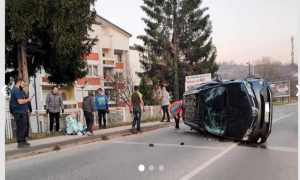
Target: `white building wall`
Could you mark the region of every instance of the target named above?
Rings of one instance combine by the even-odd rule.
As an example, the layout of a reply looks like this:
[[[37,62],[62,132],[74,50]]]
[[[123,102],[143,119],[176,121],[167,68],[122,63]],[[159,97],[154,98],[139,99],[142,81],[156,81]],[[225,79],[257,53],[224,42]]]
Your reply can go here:
[[[127,50],[128,52],[129,48],[129,36],[117,30],[112,27],[110,29],[110,35],[114,36],[113,37],[113,48],[119,50]]]
[[[132,77],[134,81],[135,85],[139,85],[140,83],[140,77],[135,73],[138,72],[144,72],[144,71],[141,64],[139,60],[140,60],[139,55],[139,51],[134,49],[130,49],[129,54],[129,66],[131,70],[133,77]]]

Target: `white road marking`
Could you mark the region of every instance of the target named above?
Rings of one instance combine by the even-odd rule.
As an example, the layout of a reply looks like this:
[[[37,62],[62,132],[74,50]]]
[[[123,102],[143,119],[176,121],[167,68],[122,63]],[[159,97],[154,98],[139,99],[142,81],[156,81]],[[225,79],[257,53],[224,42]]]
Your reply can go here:
[[[82,144],[73,147],[69,147],[64,149],[62,149],[58,151],[54,151],[46,152],[44,153],[31,156],[8,160],[4,163],[7,164],[8,164],[24,160],[27,160],[44,156],[56,153],[59,153],[71,150],[82,148],[82,147],[87,145],[87,144]],[[190,146],[186,145],[182,146],[169,144],[157,144],[163,146],[163,145],[167,146],[171,146],[175,147],[179,146],[180,147],[186,147],[197,148],[197,147],[200,149],[223,150],[221,153],[230,147],[224,149],[224,147],[219,147],[201,146]],[[98,142],[88,143],[89,146],[90,145],[96,145],[100,143],[111,143],[112,141],[96,141]],[[273,123],[279,120],[283,119],[283,118],[293,114],[298,113],[298,111],[291,113],[283,116],[275,120],[273,120]],[[239,144],[233,144],[237,146]],[[118,141],[113,141],[115,142],[117,142]],[[147,145],[149,144],[144,143]],[[129,141],[128,144],[130,143]],[[142,144],[141,142],[140,144]],[[155,145],[157,145],[156,143]]]
[[[217,160],[227,153],[231,150],[237,146],[237,144],[233,144],[227,148],[226,149],[215,156],[207,161],[203,164],[192,171],[183,177],[179,179],[181,180],[188,180],[190,179],[204,169]]]
[[[183,177],[179,179],[181,180],[188,180],[190,179],[197,174],[217,160],[229,152],[239,144],[238,142],[237,144],[233,144],[218,154],[207,161],[203,164],[198,167]],[[273,123],[282,119],[293,114],[298,113],[298,111],[295,111],[297,112],[290,113],[274,120],[273,119]]]
[[[290,113],[283,116],[275,120],[273,120],[273,123],[275,123],[275,122],[280,120],[288,116],[298,113],[298,111],[297,111]]]

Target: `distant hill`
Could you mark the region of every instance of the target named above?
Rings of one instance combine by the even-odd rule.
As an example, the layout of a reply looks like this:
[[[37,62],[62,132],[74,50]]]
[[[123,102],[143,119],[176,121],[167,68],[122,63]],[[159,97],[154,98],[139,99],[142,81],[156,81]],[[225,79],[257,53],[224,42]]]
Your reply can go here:
[[[224,79],[243,79],[249,76],[249,66],[232,64],[220,64],[220,66],[218,72],[222,77]],[[277,75],[276,80],[285,80],[290,79],[291,76],[298,72],[298,68],[296,65],[296,68],[294,72],[291,72],[291,66],[289,65],[277,65],[276,68]],[[251,65],[250,73],[252,74],[253,72],[253,68]],[[260,74],[255,70],[255,66],[254,68],[254,73],[256,74]]]

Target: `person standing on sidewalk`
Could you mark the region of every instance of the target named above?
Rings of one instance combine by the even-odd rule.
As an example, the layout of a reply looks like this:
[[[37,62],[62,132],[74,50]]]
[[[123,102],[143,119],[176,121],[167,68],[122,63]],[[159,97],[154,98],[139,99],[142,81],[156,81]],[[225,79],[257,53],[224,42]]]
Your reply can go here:
[[[167,121],[165,122],[170,122],[169,112],[169,108],[168,108],[170,104],[169,98],[170,100],[169,94],[166,90],[166,88],[164,87],[162,87],[161,103],[161,107],[163,111],[163,116],[161,122],[164,122],[165,114],[167,114]]]
[[[99,130],[100,128],[101,127],[106,128],[106,114],[108,107],[108,99],[106,95],[106,93],[105,95],[100,87],[98,90],[98,94],[95,99],[95,111],[98,111],[99,123]],[[103,119],[103,127],[102,124],[102,117]]]
[[[29,133],[31,133],[30,120],[31,115],[32,111],[32,108],[30,100],[27,104],[28,106],[29,113],[27,117],[27,125],[26,138],[30,138]],[[12,104],[11,106],[12,101],[10,101],[10,110],[11,118],[13,117]],[[26,94],[25,91],[22,90],[23,96],[24,94],[25,99],[28,99],[29,98],[29,94]]]
[[[132,126],[132,132],[135,128],[135,124],[137,124],[137,134],[138,134],[142,133],[140,131],[141,111],[141,104],[143,108],[144,113],[145,112],[144,101],[143,103],[142,95],[139,91],[139,87],[137,86],[134,87],[135,92],[131,95],[129,103],[129,109],[130,113],[133,113],[134,117],[133,123]]]
[[[50,115],[50,131],[53,132],[54,117],[56,121],[56,131],[58,132],[60,128],[59,120],[60,116],[60,110],[61,108],[63,114],[64,112],[63,101],[60,94],[58,92],[58,87],[56,86],[54,86],[52,92],[47,95],[46,102],[46,113]]]
[[[184,117],[185,110],[185,106],[183,101],[177,101],[173,103],[170,107],[171,108],[169,108],[172,115],[175,119],[175,121],[176,125],[174,130],[178,130],[180,129],[179,127],[180,115],[180,111],[183,110],[183,113],[182,113]]]
[[[85,119],[86,117],[87,129],[87,134],[91,136],[92,135],[93,135],[92,127],[94,123],[95,105],[94,96],[92,91],[88,91],[88,96],[84,97],[83,101],[82,105],[83,104],[82,108],[84,113]]]
[[[20,78],[18,78],[15,87],[12,89],[11,94],[11,107],[10,107],[17,125],[17,136],[18,148],[25,148],[30,146],[30,145],[26,140],[27,125],[28,109],[28,104],[32,99],[32,97],[29,97],[26,99],[23,92],[23,88],[25,87],[25,83],[24,79]]]

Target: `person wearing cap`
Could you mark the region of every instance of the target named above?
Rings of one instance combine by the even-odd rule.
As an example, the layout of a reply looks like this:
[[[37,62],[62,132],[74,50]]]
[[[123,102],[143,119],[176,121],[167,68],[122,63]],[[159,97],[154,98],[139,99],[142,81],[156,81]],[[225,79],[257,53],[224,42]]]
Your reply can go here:
[[[183,114],[182,112],[183,116],[185,111],[185,106],[183,101],[177,101],[173,103],[169,108],[172,115],[175,119],[175,121],[176,125],[174,130],[179,130],[180,128],[179,129],[180,114],[181,110],[183,110]]]
[[[92,127],[94,123],[95,105],[94,96],[92,91],[88,91],[88,96],[84,97],[82,105],[82,107],[86,121],[87,127],[87,134],[91,136],[92,135],[93,135]]]
[[[108,107],[108,102],[109,102],[107,97],[106,94],[105,95],[100,87],[98,90],[98,94],[95,99],[95,112],[98,111],[99,121],[99,130],[100,128],[101,127],[106,128],[106,114]],[[102,117],[103,119],[103,127],[102,124]]]

